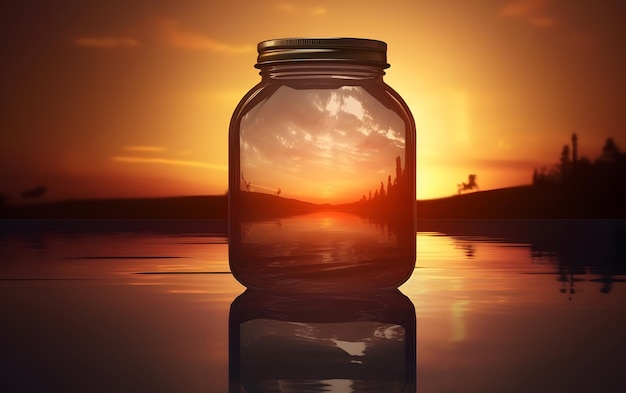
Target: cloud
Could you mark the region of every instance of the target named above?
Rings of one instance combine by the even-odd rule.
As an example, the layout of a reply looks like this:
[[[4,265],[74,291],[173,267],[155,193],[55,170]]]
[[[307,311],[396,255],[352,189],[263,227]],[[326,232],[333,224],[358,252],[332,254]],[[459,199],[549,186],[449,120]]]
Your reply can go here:
[[[130,156],[113,156],[110,160],[117,162],[131,163],[150,164],[161,164],[181,166],[186,166],[206,168],[211,169],[223,171],[227,171],[227,166],[225,165],[214,164],[200,161],[196,161],[180,160],[160,158],[132,157]]]
[[[113,48],[119,48],[124,47],[128,48],[140,46],[140,43],[137,39],[129,37],[112,36],[90,37],[86,37],[79,37],[74,39],[73,42],[76,45],[81,47],[100,48],[104,49]]]
[[[200,33],[194,32],[181,26],[179,22],[174,20],[160,20],[158,23],[159,31],[163,42],[170,46],[185,49],[210,51],[224,53],[234,53],[232,54],[254,52],[257,48],[252,45],[248,45],[236,46],[220,42],[212,39]]]
[[[124,146],[123,149],[128,151],[141,152],[162,152],[166,150],[166,148],[157,146]]]
[[[294,89],[280,90],[262,105],[257,106],[241,124],[242,151],[241,158],[241,168],[248,181],[268,187],[282,186],[284,192],[292,197],[326,200],[333,194],[346,202],[357,199],[371,187],[378,189],[381,179],[386,183],[388,175],[394,176],[397,156],[403,156],[406,142],[405,125],[402,119],[378,101],[372,99],[368,91],[351,87],[344,87],[336,90],[326,89],[303,91]]]
[[[516,0],[506,4],[501,10],[500,13],[501,15],[511,17],[527,17],[536,13],[544,8],[546,0]]]
[[[515,0],[508,3],[500,9],[500,16],[522,20],[531,25],[536,27],[545,28],[553,26],[557,23],[557,19],[546,15],[546,9],[550,0]]]

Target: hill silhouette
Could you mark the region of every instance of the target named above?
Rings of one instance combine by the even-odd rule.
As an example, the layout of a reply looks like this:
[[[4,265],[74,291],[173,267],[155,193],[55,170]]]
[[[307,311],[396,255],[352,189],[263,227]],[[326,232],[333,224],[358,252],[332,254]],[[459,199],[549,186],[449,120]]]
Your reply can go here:
[[[475,192],[466,194],[437,199],[417,201],[417,213],[418,219],[451,218],[476,219],[488,218],[493,219],[518,219],[525,218],[542,219],[587,218],[626,218],[626,204],[611,195],[593,195],[593,189],[585,193],[572,194],[570,189],[563,187],[538,187],[530,185],[522,186]]]
[[[276,195],[263,193],[251,192],[240,192],[241,204],[249,209],[253,209],[277,211],[282,211],[284,212],[297,210],[302,211],[315,210],[328,205],[320,205],[295,199],[281,197]]]
[[[417,219],[475,219],[488,218],[492,219],[547,218],[626,218],[626,204],[615,198],[607,198],[599,203],[588,203],[589,199],[582,194],[573,198],[568,188],[526,185],[522,186],[482,191],[442,198],[417,201]],[[159,198],[72,200],[57,202],[12,206],[0,206],[0,218],[113,219],[226,219],[228,214],[227,195],[214,195],[212,196],[190,196]],[[329,207],[268,194],[254,193],[242,193],[242,197],[249,198],[246,205],[269,211],[276,217],[290,215],[294,211],[312,211]]]
[[[505,219],[528,218],[539,219],[584,218],[626,218],[626,155],[612,138],[607,139],[598,158],[593,161],[585,157],[578,157],[578,137],[574,133],[570,144],[563,147],[559,163],[550,168],[535,169],[530,185],[475,192],[436,199],[416,201],[418,219]],[[170,197],[166,198],[137,198],[78,200],[20,205],[9,205],[7,196],[0,193],[0,218],[57,218],[142,219],[147,218],[176,219],[226,219],[228,215],[228,203],[226,195]],[[337,209],[363,213],[387,209],[392,210],[401,205],[399,198],[406,184],[406,171],[402,167],[400,157],[396,157],[395,180],[388,174],[386,190],[384,181],[380,181],[380,188],[365,194],[355,202],[339,205],[321,205],[271,194],[248,191],[239,193],[242,205],[257,218],[280,217],[322,209]],[[21,194],[26,198],[36,198],[46,192],[46,188],[40,186]],[[470,175],[469,184],[462,183],[464,188],[476,188],[470,186],[477,175]]]
[[[169,219],[226,219],[228,208],[226,195],[214,195],[212,196],[191,196],[156,198],[132,198],[71,200],[56,202],[27,204],[29,205],[0,206],[0,218],[32,218],[55,219],[148,219],[152,218]]]
[[[418,217],[425,218],[582,218],[626,218],[626,154],[621,151],[613,138],[607,138],[599,156],[593,161],[586,157],[578,157],[578,135],[573,133],[570,145],[564,144],[559,163],[549,168],[535,169],[532,177],[533,185],[470,193],[466,195],[427,201],[418,201]],[[472,179],[476,175],[470,175],[470,184]]]

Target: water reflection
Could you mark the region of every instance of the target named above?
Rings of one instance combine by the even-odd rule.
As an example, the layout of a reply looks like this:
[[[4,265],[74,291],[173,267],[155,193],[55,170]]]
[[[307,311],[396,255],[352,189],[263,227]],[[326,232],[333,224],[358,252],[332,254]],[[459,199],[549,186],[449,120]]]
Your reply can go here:
[[[348,296],[330,295],[321,296],[271,293],[247,290],[232,303],[229,320],[230,374],[230,392],[265,392],[414,392],[416,385],[416,330],[415,311],[412,302],[398,290]]]
[[[622,282],[626,281],[618,276],[626,275],[626,221],[616,220],[605,220],[583,224],[579,222],[567,223],[559,222],[560,226],[554,232],[553,236],[545,239],[537,238],[531,244],[531,252],[534,257],[544,257],[556,264],[558,270],[559,280],[562,284],[561,293],[568,293],[570,300],[576,292],[576,282],[582,282],[585,276],[593,276],[588,280],[602,284],[599,292],[609,294],[615,282]]]
[[[483,262],[490,257],[493,250],[480,254],[485,244],[495,244],[506,247],[521,247],[529,250],[530,266],[546,265],[552,267],[550,274],[556,274],[559,285],[559,292],[568,295],[570,301],[577,292],[577,283],[588,281],[600,284],[598,291],[607,294],[611,292],[615,283],[626,282],[623,276],[626,275],[626,220],[425,220],[421,225],[421,230],[427,230],[451,237],[455,249],[462,250],[467,259],[476,259]]]
[[[399,293],[340,297],[308,297],[247,292],[231,303],[243,289],[228,272],[227,245],[223,232],[218,238],[204,221],[189,222],[120,222],[22,223],[0,231],[0,312],[4,316],[0,341],[0,380],[9,386],[29,386],[48,381],[59,391],[87,390],[130,391],[225,391],[229,369],[231,390],[245,384],[249,391],[263,391],[281,382],[283,391],[295,385],[302,391],[349,390],[366,384],[371,391],[384,392],[382,385],[397,388],[405,381],[409,392],[419,378],[420,392],[624,392],[623,370],[626,359],[626,319],[623,312],[626,302],[624,221],[564,221],[484,220],[422,222],[417,237],[417,269],[401,290],[412,302]],[[420,316],[419,363],[415,366],[415,313]],[[373,366],[365,377],[349,370],[362,366],[369,355]],[[331,359],[337,367],[311,366],[319,359]],[[374,355],[386,352],[384,363]]]
[[[265,218],[249,219],[235,224],[234,236],[229,239],[229,256],[231,271],[245,286],[262,289],[278,288],[282,291],[302,291],[323,293],[344,291],[348,288],[352,291],[371,291],[377,288],[395,288],[411,275],[415,262],[415,233],[411,227],[398,230],[400,225],[392,225],[393,220],[382,221],[350,211],[323,210],[303,214],[270,219]]]
[[[420,317],[418,372],[421,392],[624,392],[623,367],[626,361],[626,319],[623,314],[626,297],[626,286],[622,282],[624,275],[624,225],[622,221],[479,220],[422,222],[417,238],[418,246],[417,270],[401,289],[413,302]],[[612,280],[610,291],[604,290],[607,276]]]

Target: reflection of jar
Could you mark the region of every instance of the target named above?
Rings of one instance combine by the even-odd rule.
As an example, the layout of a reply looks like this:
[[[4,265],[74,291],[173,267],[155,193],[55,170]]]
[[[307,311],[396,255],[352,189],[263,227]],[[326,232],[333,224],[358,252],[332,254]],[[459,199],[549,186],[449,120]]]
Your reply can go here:
[[[257,63],[262,79],[240,102],[231,119],[229,153],[230,266],[235,278],[248,287],[303,291],[368,290],[397,287],[408,279],[415,267],[415,126],[411,113],[402,98],[383,81],[386,58],[386,44],[380,41],[347,38],[308,39],[295,38],[264,41],[258,45],[259,54]]]
[[[231,306],[229,318],[229,383],[231,392],[331,392],[416,392],[416,318],[414,306],[408,298],[396,290],[350,295],[290,295],[248,290],[236,299]]]

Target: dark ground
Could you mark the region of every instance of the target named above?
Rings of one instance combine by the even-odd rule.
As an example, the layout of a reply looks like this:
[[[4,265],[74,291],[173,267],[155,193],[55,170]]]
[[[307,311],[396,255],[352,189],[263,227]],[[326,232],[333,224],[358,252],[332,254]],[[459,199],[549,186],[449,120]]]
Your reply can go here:
[[[600,193],[592,189],[569,189],[562,187],[538,187],[531,185],[468,193],[444,198],[417,201],[417,219],[551,219],[574,218],[588,219],[593,218],[626,218],[626,198],[616,194]],[[212,196],[191,196],[162,198],[79,200],[11,206],[11,205],[0,206],[0,218],[111,219],[147,219],[151,218],[166,219],[226,219],[228,212],[227,196],[223,195]],[[279,199],[293,204],[297,201],[267,195],[268,198]]]

